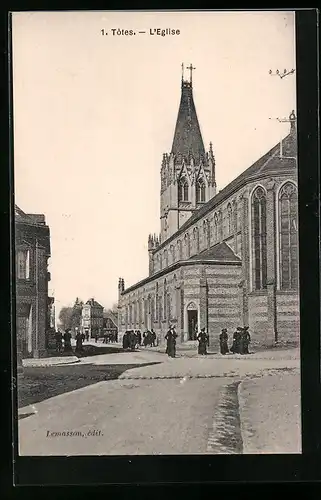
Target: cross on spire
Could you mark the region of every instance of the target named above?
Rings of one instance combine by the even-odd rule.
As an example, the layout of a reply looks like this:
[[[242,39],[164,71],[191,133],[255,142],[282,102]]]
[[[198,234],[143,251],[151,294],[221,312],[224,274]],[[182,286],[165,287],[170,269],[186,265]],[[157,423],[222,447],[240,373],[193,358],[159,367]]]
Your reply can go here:
[[[182,72],[182,83],[184,79],[184,63],[181,64]]]
[[[192,66],[192,65],[191,63],[189,67],[186,68],[189,70],[190,70],[190,82],[192,85],[192,71],[196,69],[196,68]]]

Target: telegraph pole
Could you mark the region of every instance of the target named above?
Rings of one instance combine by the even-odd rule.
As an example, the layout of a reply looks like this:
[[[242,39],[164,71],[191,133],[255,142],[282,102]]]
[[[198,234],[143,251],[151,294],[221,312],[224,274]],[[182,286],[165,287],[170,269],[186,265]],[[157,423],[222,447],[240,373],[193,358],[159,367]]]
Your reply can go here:
[[[268,119],[278,121],[279,123],[283,123],[288,122],[286,123],[291,123],[291,127],[296,121],[296,116],[294,111],[293,109],[289,117],[290,118],[278,118],[280,117],[272,118],[271,117]],[[284,157],[283,156],[283,142],[282,137],[281,135],[280,144],[280,158]]]
[[[295,73],[295,69],[291,69],[291,70],[284,69],[282,73],[278,68],[274,73],[270,68],[269,72],[270,76],[278,76],[282,79],[290,75]],[[289,117],[290,118],[278,118],[280,117],[273,118],[268,118],[271,120],[276,120],[280,123],[289,122],[291,123],[291,125],[296,121],[296,117],[295,112],[293,109]],[[284,157],[283,156],[283,144],[282,137],[281,135],[280,144],[280,158]]]

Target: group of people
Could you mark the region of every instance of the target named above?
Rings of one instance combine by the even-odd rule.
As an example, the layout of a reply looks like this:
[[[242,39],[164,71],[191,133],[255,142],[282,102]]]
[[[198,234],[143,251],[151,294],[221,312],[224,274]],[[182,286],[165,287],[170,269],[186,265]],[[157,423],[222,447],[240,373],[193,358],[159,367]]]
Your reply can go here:
[[[247,326],[245,327],[237,327],[233,335],[233,342],[231,348],[229,348],[228,343],[228,336],[227,329],[222,329],[220,336],[220,351],[223,356],[230,352],[234,354],[249,354],[249,345],[251,341],[251,337],[249,331],[249,327]]]
[[[233,335],[233,342],[231,347],[229,349],[228,340],[228,332],[226,328],[222,329],[219,339],[220,343],[220,351],[223,356],[230,352],[234,354],[249,354],[249,346],[251,339],[248,326],[245,327],[237,327]],[[123,336],[123,348],[134,350],[142,345],[154,347],[158,344],[156,334],[153,329],[141,334],[140,330],[127,330]],[[174,358],[176,355],[176,344],[177,334],[174,326],[169,326],[169,329],[164,337],[166,342],[166,354],[170,357]],[[203,355],[207,355],[207,349],[209,345],[209,335],[203,327],[196,337],[198,344],[198,354]]]
[[[233,342],[230,349],[228,345],[228,334],[227,329],[223,328],[219,337],[220,343],[220,352],[224,355],[230,352],[234,354],[249,354],[249,346],[251,339],[248,326],[244,327],[237,327],[233,335]],[[166,354],[170,357],[175,357],[176,353],[176,341],[177,335],[174,326],[170,326],[165,338],[167,344],[166,349]],[[209,336],[206,332],[205,328],[202,328],[196,338],[198,342],[198,354],[203,355],[207,355],[207,348],[209,345]]]
[[[134,350],[139,347],[143,345],[146,347],[150,346],[151,347],[156,347],[157,343],[157,338],[156,334],[152,328],[151,330],[147,330],[142,334],[140,330],[128,330],[124,333],[123,338],[123,349],[129,349]]]
[[[66,352],[72,352],[71,337],[72,339],[71,329],[66,329],[65,333],[63,334],[60,330],[56,331],[55,335],[56,351],[57,353]]]
[[[104,331],[103,334],[103,343],[116,343],[118,342],[118,338],[117,331],[115,332],[110,332]]]
[[[56,352],[59,353],[65,352],[66,353],[72,353],[73,351],[71,342],[72,336],[71,329],[69,328],[65,330],[64,335],[59,329],[55,334]],[[77,331],[75,339],[76,341],[76,345],[75,352],[83,352],[83,343],[86,337],[84,333]]]

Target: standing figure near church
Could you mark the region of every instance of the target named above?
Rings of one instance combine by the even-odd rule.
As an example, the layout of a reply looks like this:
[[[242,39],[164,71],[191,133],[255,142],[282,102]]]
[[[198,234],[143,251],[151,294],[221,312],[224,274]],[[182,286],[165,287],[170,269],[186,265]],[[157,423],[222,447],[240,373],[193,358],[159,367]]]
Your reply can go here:
[[[83,346],[82,345],[83,341],[82,334],[78,331],[76,335],[76,352],[81,352],[83,350]]]
[[[251,341],[251,337],[249,331],[249,327],[247,326],[243,328],[242,337],[242,345],[243,349],[242,350],[242,354],[249,354],[249,344]]]
[[[206,355],[207,353],[208,336],[205,331],[205,328],[202,328],[200,333],[198,334],[197,339],[199,343],[198,348],[198,354],[202,355]]]
[[[229,352],[228,343],[228,336],[227,329],[222,329],[222,331],[219,337],[220,343],[220,351],[223,356]]]
[[[147,332],[145,332],[147,331],[143,332],[143,344],[146,349],[147,345]]]
[[[165,334],[165,339],[167,343],[166,354],[170,357],[174,358],[176,354],[176,341],[177,335],[174,328],[172,327],[170,327],[166,335]]]
[[[71,331],[72,330],[68,329],[65,331],[64,338],[64,350],[65,352],[69,352],[72,351],[71,340]]]
[[[151,344],[154,348],[156,345],[156,334],[152,328],[151,330]]]
[[[140,330],[137,330],[136,335],[137,333],[137,340],[138,346],[141,346],[142,340],[142,335]]]
[[[134,351],[136,347],[136,341],[137,343],[136,335],[134,331],[135,330],[131,330],[129,334],[129,346],[132,351]]]
[[[242,329],[241,327],[237,327],[237,328],[233,335],[233,342],[232,346],[230,350],[232,353],[237,354],[241,353],[241,343]]]

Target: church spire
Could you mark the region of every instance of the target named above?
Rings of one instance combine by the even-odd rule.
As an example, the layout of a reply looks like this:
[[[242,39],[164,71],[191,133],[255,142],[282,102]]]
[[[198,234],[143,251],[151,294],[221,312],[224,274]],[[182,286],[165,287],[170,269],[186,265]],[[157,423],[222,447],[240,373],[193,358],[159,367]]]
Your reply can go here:
[[[190,70],[190,80],[188,81],[184,79],[184,65],[182,64],[181,98],[172,147],[172,152],[175,156],[180,155],[187,158],[192,155],[197,163],[201,157],[205,155],[205,150],[195,107],[193,96],[193,91],[192,72],[195,69],[191,63],[186,69]]]

